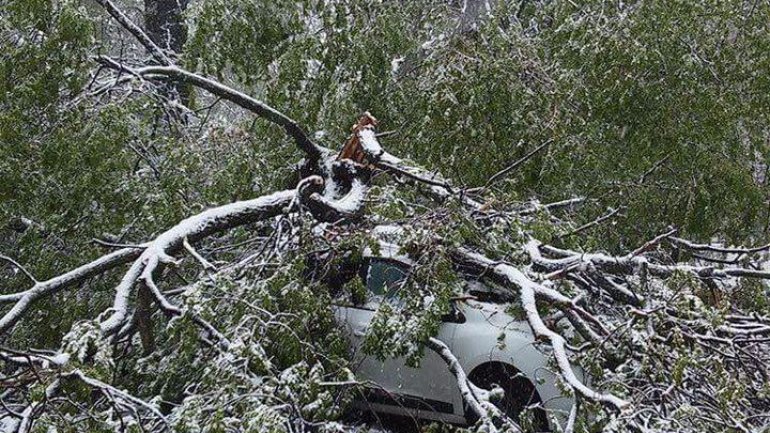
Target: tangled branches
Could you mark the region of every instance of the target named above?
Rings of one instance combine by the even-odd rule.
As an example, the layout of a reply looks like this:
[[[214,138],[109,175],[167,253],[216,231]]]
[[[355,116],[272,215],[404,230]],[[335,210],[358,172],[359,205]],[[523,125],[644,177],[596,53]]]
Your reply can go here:
[[[610,431],[756,431],[769,421],[770,316],[731,298],[753,281],[770,279],[770,273],[762,262],[769,247],[733,248],[690,242],[668,231],[623,256],[581,251],[539,241],[534,228],[547,215],[552,226],[560,208],[577,206],[581,199],[521,207],[491,200],[489,193],[498,175],[481,188],[463,190],[436,173],[416,167],[387,152],[376,138],[374,118],[367,113],[359,120],[341,155],[312,141],[296,121],[267,104],[205,76],[182,68],[109,0],[97,0],[152,55],[157,64],[137,64],[102,56],[95,61],[114,72],[91,96],[107,88],[179,80],[232,103],[282,128],[304,155],[297,184],[282,191],[205,210],[182,221],[148,241],[120,249],[44,282],[24,271],[33,286],[21,292],[0,294],[0,304],[12,304],[0,319],[0,337],[6,338],[39,300],[83,284],[86,280],[128,265],[115,289],[114,302],[94,321],[78,322],[55,350],[0,348],[2,364],[1,419],[18,432],[30,432],[36,423],[64,421],[89,423],[98,418],[122,432],[137,426],[146,431],[186,430],[206,421],[224,429],[243,430],[262,424],[288,431],[343,428],[330,422],[345,408],[347,388],[361,385],[345,366],[344,341],[335,324],[329,287],[343,278],[346,262],[366,248],[378,247],[376,226],[395,224],[403,234],[399,252],[412,260],[414,285],[402,310],[380,311],[384,324],[409,320],[419,330],[391,339],[410,348],[388,352],[414,354],[427,347],[444,360],[469,408],[481,419],[477,427],[487,431],[520,431],[519,421],[498,408],[487,393],[473,384],[448,345],[435,337],[439,314],[465,295],[456,275],[473,276],[498,287],[529,329],[532,342],[548,355],[565,391],[576,401],[564,424],[566,432],[597,427]],[[248,227],[261,234],[236,261],[216,265],[197,249],[208,237],[221,236],[238,227]],[[189,257],[199,268],[196,282],[173,288],[163,279]],[[156,375],[139,386],[113,376],[122,357],[137,372],[144,366]],[[166,327],[154,326],[142,318],[155,314],[167,318]],[[406,209],[395,216],[377,209],[395,203]],[[669,244],[690,261],[673,261]],[[144,346],[141,358],[133,349],[138,333]],[[322,256],[325,260],[308,270],[308,257]],[[503,176],[525,162],[524,158],[499,174]],[[122,390],[118,384],[131,385],[138,395]],[[4,261],[21,268],[13,259],[2,256]],[[347,284],[336,288],[353,291]]]

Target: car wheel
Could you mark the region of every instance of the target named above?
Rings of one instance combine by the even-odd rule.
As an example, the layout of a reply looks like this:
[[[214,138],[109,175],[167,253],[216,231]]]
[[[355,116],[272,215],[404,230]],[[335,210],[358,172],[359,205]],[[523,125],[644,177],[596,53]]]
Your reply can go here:
[[[497,386],[501,387],[505,393],[503,398],[493,402],[498,408],[515,422],[519,423],[519,416],[526,407],[542,402],[535,386],[514,367],[503,363],[488,363],[475,368],[469,376],[469,380],[479,388],[490,390]],[[545,412],[542,408],[534,408],[532,415],[532,424],[534,432],[547,432],[551,430]],[[470,423],[474,423],[478,420],[478,416],[466,407],[466,418]]]

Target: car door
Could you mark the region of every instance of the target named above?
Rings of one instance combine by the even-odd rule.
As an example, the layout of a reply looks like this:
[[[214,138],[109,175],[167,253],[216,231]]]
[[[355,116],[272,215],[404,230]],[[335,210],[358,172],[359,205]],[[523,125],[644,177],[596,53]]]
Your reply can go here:
[[[456,393],[456,380],[449,372],[445,362],[436,354],[427,348],[419,368],[408,367],[404,358],[392,358],[382,361],[364,354],[361,348],[369,326],[382,302],[389,302],[397,308],[400,302],[397,296],[399,285],[408,272],[408,268],[402,263],[387,259],[372,258],[362,274],[367,290],[367,299],[359,304],[345,308],[345,321],[348,325],[354,351],[354,369],[359,380],[367,380],[378,385],[385,394],[373,394],[373,402],[398,406],[402,409],[421,412],[417,416],[429,418],[437,418],[430,413],[452,414],[456,409],[452,406],[453,397]],[[446,321],[440,328],[437,338],[450,345],[458,323]]]

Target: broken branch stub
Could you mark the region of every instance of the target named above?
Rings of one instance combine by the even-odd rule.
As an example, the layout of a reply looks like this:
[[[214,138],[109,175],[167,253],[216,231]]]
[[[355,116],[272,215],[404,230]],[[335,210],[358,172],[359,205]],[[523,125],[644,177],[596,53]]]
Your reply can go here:
[[[365,151],[367,150],[363,145],[360,135],[361,132],[365,130],[372,130],[378,124],[377,120],[369,112],[365,112],[353,126],[351,129],[352,133],[344,145],[337,157],[338,160],[348,159],[361,164],[365,164],[367,159],[372,156]],[[370,158],[368,162],[373,162]]]

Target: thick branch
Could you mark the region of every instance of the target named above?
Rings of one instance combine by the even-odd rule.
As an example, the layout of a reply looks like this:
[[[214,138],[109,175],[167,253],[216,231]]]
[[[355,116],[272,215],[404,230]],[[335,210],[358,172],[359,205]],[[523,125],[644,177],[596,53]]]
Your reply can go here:
[[[283,127],[286,132],[311,161],[317,161],[326,153],[326,149],[314,143],[306,134],[296,121],[270,106],[237,90],[231,88],[213,80],[175,66],[151,66],[135,69],[129,68],[124,65],[117,65],[101,57],[100,61],[105,65],[114,69],[120,69],[147,78],[167,77],[183,81],[207,91],[212,94],[246,109],[271,122]]]
[[[295,190],[286,190],[257,198],[252,200],[242,201],[210,209],[184,220],[152,241],[133,264],[117,287],[112,315],[101,324],[102,330],[106,333],[113,333],[124,325],[128,312],[128,300],[135,286],[141,279],[144,284],[153,284],[153,276],[162,264],[175,263],[175,259],[170,255],[182,248],[185,240],[194,243],[214,233],[272,217],[281,214],[295,199]],[[170,304],[161,306],[169,308]]]
[[[567,354],[565,338],[547,327],[537,309],[536,298],[538,297],[557,304],[571,304],[574,308],[578,308],[573,301],[554,290],[545,287],[533,281],[516,268],[508,264],[496,262],[479,254],[463,249],[457,249],[456,259],[464,266],[472,266],[486,271],[494,276],[497,281],[518,288],[522,306],[535,337],[548,341],[553,349],[553,354],[561,375],[570,387],[587,399],[605,404],[619,410],[625,409],[629,403],[612,394],[605,394],[595,391],[588,387],[578,379],[573,370]]]
[[[451,196],[456,194],[457,190],[439,174],[406,163],[399,158],[385,151],[378,142],[377,137],[372,128],[363,128],[358,133],[362,150],[366,155],[369,162],[379,169],[397,176],[402,176],[418,183],[428,185],[430,189],[430,196],[437,200],[442,201]],[[460,201],[469,208],[475,210],[481,209],[483,205],[463,194],[458,194]]]
[[[365,202],[366,194],[368,190],[368,186],[360,180],[356,178],[352,179],[350,190],[344,196],[336,200],[329,199],[321,194],[324,188],[324,180],[319,176],[311,176],[302,180],[298,186],[298,194],[301,204],[308,209],[317,220],[324,222],[338,222],[338,221],[355,219],[361,216]]]
[[[116,267],[134,260],[142,254],[143,248],[125,248],[113,252],[85,265],[81,266],[66,273],[42,282],[38,282],[26,291],[12,294],[0,295],[0,303],[9,302],[17,302],[0,320],[0,335],[4,333],[20,320],[23,315],[35,301],[43,297],[48,296],[67,288],[80,284],[88,279],[101,274]]]

